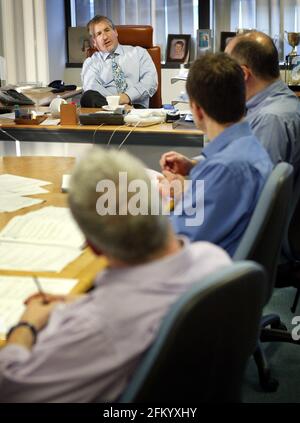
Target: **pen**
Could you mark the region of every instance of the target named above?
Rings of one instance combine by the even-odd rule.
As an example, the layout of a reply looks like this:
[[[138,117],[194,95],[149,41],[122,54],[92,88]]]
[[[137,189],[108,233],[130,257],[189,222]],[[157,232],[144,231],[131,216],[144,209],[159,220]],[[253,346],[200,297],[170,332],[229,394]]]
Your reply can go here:
[[[48,304],[48,301],[46,296],[42,289],[41,285],[37,277],[35,276],[33,276],[34,281],[41,296],[43,300],[43,304]]]

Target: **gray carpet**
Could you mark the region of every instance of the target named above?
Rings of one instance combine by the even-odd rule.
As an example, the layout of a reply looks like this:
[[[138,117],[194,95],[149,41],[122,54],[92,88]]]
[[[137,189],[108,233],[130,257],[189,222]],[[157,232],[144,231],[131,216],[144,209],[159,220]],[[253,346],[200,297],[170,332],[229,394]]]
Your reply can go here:
[[[300,345],[296,345],[284,343],[264,343],[263,345],[273,377],[279,381],[279,387],[277,392],[271,393],[263,392],[258,382],[258,378],[256,366],[253,359],[251,358],[246,372],[243,395],[243,402],[248,403],[300,403]],[[295,292],[294,288],[274,289],[271,300],[264,310],[264,314],[273,313],[279,314],[282,320],[290,330],[293,326],[291,323],[293,317],[300,314],[300,301],[295,315],[290,312],[290,308],[294,299]]]

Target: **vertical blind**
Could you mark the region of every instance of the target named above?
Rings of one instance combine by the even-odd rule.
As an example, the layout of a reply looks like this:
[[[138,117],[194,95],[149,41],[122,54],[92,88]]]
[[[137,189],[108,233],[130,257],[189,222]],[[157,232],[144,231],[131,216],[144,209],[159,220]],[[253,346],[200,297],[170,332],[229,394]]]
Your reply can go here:
[[[212,6],[213,26],[215,37],[215,49],[218,50],[220,45],[220,31],[235,31],[239,28],[252,29],[258,29],[270,35],[274,40],[279,51],[281,60],[290,52],[291,48],[286,41],[285,32],[300,32],[300,0],[212,0]]]
[[[116,24],[144,24],[152,25],[154,29],[154,43],[160,46],[164,58],[168,34],[191,34],[194,40],[197,28],[198,30],[198,0],[71,0],[71,20],[72,26],[85,26],[92,17],[97,14],[108,16]]]

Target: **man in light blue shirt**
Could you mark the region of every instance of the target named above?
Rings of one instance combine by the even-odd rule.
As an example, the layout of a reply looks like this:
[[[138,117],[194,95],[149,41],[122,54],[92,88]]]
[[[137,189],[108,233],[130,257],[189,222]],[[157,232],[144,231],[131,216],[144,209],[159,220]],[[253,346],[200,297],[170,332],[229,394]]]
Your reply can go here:
[[[268,152],[274,164],[283,161],[291,163],[297,173],[300,169],[300,103],[297,97],[280,78],[279,61],[277,49],[270,37],[263,33],[254,31],[235,37],[229,43],[225,51],[237,60],[244,72],[246,88],[246,95],[247,119],[254,133]]]
[[[243,120],[245,109],[245,88],[243,72],[237,62],[224,53],[214,55],[206,55],[194,63],[189,73],[187,84],[187,90],[196,126],[206,133],[210,142],[202,151],[202,160],[196,162],[174,152],[164,153],[160,162],[166,179],[161,182],[162,192],[168,181],[183,181],[186,176],[191,183],[184,194],[173,190],[175,206],[171,219],[175,232],[188,236],[192,241],[207,240],[223,247],[229,254],[233,255],[246,229],[262,189],[273,167],[268,154],[251,131],[248,122]]]
[[[158,80],[156,68],[148,52],[144,49],[140,47],[127,46],[118,44],[118,34],[112,21],[106,17],[97,15],[88,23],[88,27],[94,47],[99,50],[84,61],[81,75],[84,93],[81,99],[81,107],[101,107],[107,104],[106,97],[112,95],[120,95],[120,105],[132,104],[138,107],[148,108],[149,104],[149,98],[153,96],[157,90]]]

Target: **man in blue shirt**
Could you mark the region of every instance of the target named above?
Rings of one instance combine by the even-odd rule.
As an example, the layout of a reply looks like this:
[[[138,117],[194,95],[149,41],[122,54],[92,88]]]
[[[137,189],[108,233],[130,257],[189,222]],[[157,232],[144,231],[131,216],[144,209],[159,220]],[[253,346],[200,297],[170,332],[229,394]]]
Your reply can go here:
[[[133,104],[138,107],[148,107],[149,103],[149,98],[153,96],[157,89],[158,81],[156,68],[148,52],[144,49],[140,47],[127,46],[118,44],[118,34],[112,21],[104,16],[97,15],[87,24],[93,44],[97,51],[84,62],[81,75],[84,93],[81,99],[81,107],[101,107],[107,104],[106,97],[113,95],[120,95],[120,105]]]
[[[254,133],[268,152],[274,164],[285,160],[293,165],[296,172],[300,170],[300,103],[297,97],[280,78],[279,62],[278,53],[273,41],[270,37],[263,33],[254,31],[238,36],[232,39],[227,46],[225,51],[238,61],[244,72],[246,88],[246,95],[247,119]]]
[[[160,182],[163,194],[167,182],[178,181],[184,182],[184,178],[188,177],[190,181],[188,189],[181,195],[180,189],[170,190],[174,196],[175,206],[171,219],[174,229],[178,233],[187,235],[192,241],[201,240],[208,240],[224,248],[229,254],[233,255],[248,224],[262,189],[272,169],[272,164],[268,154],[251,131],[248,122],[243,120],[245,109],[245,87],[243,71],[237,62],[224,53],[208,54],[194,62],[190,70],[187,82],[187,91],[196,126],[207,134],[210,143],[203,149],[201,161],[196,162],[174,152],[165,153],[160,160],[165,179]]]

